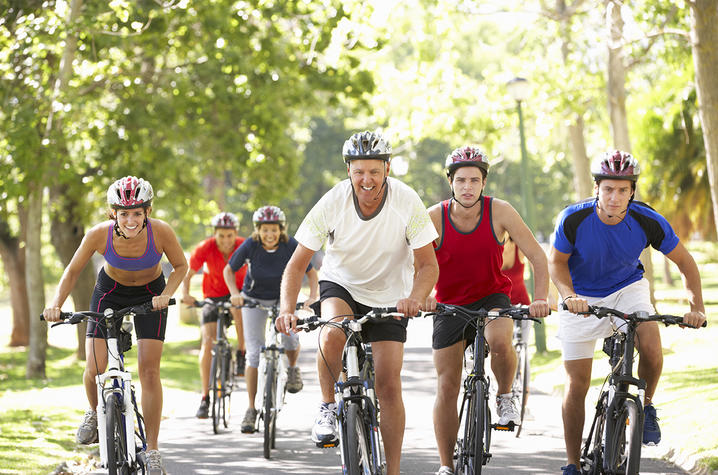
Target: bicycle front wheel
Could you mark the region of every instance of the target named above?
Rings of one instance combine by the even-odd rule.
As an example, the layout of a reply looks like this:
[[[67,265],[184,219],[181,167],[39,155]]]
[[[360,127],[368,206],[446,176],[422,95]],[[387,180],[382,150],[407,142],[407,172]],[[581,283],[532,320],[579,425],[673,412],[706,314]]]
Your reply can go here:
[[[615,419],[611,418],[607,421],[607,429],[606,454],[604,466],[608,473],[620,473],[628,475],[633,475],[639,473],[643,423],[643,418],[635,401],[631,399],[625,399]]]
[[[518,438],[521,432],[526,411],[528,397],[529,393],[530,373],[530,364],[528,352],[528,345],[525,343],[519,343],[516,345],[517,363],[517,369],[513,384],[513,392],[519,398],[520,410],[520,422],[516,430],[515,436]]]
[[[231,396],[234,384],[233,379],[234,371],[232,367],[233,362],[231,349],[229,346],[225,346],[222,351],[223,355],[222,361],[221,376],[222,387],[223,389],[221,409],[222,420],[224,428],[227,429],[230,417]]]
[[[271,450],[274,445],[274,436],[276,425],[276,416],[275,403],[277,384],[277,373],[276,362],[268,360],[266,366],[266,376],[264,392],[264,405],[263,409],[264,429],[264,457],[270,459]]]
[[[210,368],[210,379],[209,379],[212,397],[212,418],[213,432],[217,435],[220,431],[220,427],[221,421],[223,393],[222,388],[222,383],[220,378],[221,372],[218,362],[218,356],[219,352],[217,347],[215,346],[212,356]]]
[[[121,396],[117,393],[111,393],[107,398],[105,402],[106,418],[106,444],[108,460],[108,470],[110,475],[115,475],[120,474],[124,475],[130,473],[129,468],[127,440],[124,426]]]
[[[598,475],[603,473],[604,447],[604,439],[606,423],[607,405],[607,393],[602,393],[600,402],[597,406],[597,411],[594,417],[593,427],[591,435],[585,442],[581,457],[581,467],[583,472],[587,475]]]
[[[371,452],[372,448],[369,431],[366,421],[366,415],[358,403],[348,403],[346,413],[346,439],[343,448],[345,452],[345,473],[352,475],[372,475],[380,473],[372,468],[372,456]]]

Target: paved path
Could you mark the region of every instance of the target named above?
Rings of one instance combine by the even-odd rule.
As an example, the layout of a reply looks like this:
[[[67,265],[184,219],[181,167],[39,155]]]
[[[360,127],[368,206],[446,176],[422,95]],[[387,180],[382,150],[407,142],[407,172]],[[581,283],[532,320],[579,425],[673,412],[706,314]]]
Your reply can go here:
[[[287,395],[287,403],[278,418],[276,448],[269,461],[262,457],[262,432],[249,435],[239,433],[239,424],[246,408],[246,394],[242,391],[234,395],[232,404],[233,414],[229,432],[214,435],[210,420],[198,420],[193,417],[199,401],[197,394],[167,389],[165,393],[165,408],[160,437],[160,444],[168,473],[173,475],[196,474],[340,474],[340,457],[337,449],[316,449],[309,439],[310,432],[319,398],[319,391],[315,369],[316,333],[300,335],[304,351],[300,360],[305,382],[304,391],[294,395]],[[430,348],[431,322],[427,320],[411,321],[402,376],[407,419],[402,460],[402,474],[434,474],[439,466],[433,433],[432,416],[435,382]],[[494,456],[484,472],[490,474],[520,473],[529,474],[556,474],[564,463],[564,457],[559,398],[540,391],[540,387],[534,387],[529,403],[530,415],[520,438],[516,439],[512,433],[494,433],[491,450]],[[683,474],[687,472],[655,458],[659,452],[651,448],[645,448],[641,466],[643,474]]]

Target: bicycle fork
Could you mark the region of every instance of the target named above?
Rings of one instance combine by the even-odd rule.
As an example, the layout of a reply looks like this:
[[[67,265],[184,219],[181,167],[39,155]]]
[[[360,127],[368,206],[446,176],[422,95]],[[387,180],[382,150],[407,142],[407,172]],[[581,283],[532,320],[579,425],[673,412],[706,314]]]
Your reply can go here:
[[[131,381],[131,374],[114,368],[102,374],[96,376],[98,399],[97,418],[101,463],[103,467],[107,468],[108,458],[106,415],[107,408],[105,402],[109,394],[116,393],[121,394],[122,408],[122,417],[124,424],[124,436],[130,465],[134,464],[136,456],[135,452],[134,433],[134,409],[132,406]]]

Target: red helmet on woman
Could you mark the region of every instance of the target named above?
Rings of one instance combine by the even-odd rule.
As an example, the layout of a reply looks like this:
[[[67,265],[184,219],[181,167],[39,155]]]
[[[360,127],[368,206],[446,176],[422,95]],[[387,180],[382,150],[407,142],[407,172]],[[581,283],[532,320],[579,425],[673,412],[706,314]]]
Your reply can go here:
[[[282,227],[284,227],[286,223],[286,218],[284,213],[279,207],[273,206],[263,206],[256,210],[253,215],[253,222],[256,228],[257,227],[262,224],[278,224]]]
[[[107,201],[109,206],[114,209],[129,209],[150,206],[153,198],[153,190],[151,184],[143,179],[132,176],[126,176],[114,182],[109,188],[107,194]]]
[[[640,174],[640,167],[636,159],[629,153],[618,150],[611,152],[606,152],[601,159],[595,162],[591,168],[591,172],[595,180],[606,179],[615,179],[628,180],[636,182]]]
[[[236,230],[239,224],[237,216],[232,213],[226,212],[221,212],[213,217],[211,221],[212,227],[217,228],[234,229]]]
[[[465,166],[475,166],[483,170],[487,175],[489,166],[488,159],[485,153],[477,147],[469,146],[464,146],[456,149],[448,155],[445,163],[446,173],[448,177],[451,177],[454,172],[459,168]]]

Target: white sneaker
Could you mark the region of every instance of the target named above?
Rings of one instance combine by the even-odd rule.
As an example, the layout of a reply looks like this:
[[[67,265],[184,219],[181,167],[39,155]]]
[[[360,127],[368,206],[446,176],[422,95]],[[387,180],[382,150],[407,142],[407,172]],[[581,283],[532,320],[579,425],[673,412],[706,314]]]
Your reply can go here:
[[[441,466],[438,471],[436,475],[454,475],[454,470],[447,466]]]
[[[78,429],[76,435],[76,441],[78,444],[89,445],[98,442],[97,414],[93,409],[88,409],[83,416],[83,420]]]
[[[158,450],[148,450],[146,453],[146,473],[149,475],[166,475],[166,472],[163,466],[161,454]]]
[[[520,413],[518,410],[517,398],[513,394],[499,395],[496,400],[497,404],[497,413],[499,417],[498,424],[501,425],[506,425],[510,422],[514,422],[514,424],[520,424]]]
[[[319,413],[316,418],[312,431],[312,440],[316,443],[317,447],[332,447],[338,444],[336,416],[336,403],[322,403],[319,409]]]

